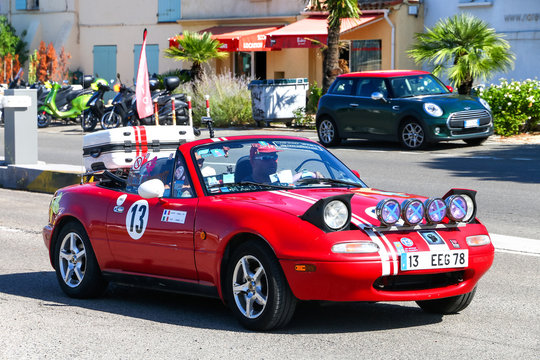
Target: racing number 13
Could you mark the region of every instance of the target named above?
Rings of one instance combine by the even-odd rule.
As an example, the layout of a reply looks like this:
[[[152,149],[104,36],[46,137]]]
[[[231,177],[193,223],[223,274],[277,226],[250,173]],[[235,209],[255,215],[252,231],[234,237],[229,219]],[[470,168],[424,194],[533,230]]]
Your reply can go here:
[[[128,211],[126,215],[126,229],[129,235],[132,239],[136,240],[140,239],[143,235],[145,231],[148,222],[149,208],[148,202],[145,200],[139,200],[132,204]]]

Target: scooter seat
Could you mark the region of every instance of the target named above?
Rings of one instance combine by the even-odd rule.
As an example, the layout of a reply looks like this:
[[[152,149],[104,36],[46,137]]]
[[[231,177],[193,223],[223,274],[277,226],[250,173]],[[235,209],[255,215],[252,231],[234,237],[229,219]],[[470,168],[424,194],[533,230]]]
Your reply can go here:
[[[75,90],[69,93],[66,98],[68,102],[70,102],[77,97],[86,94],[91,94],[93,91],[90,89],[82,89],[80,90]]]

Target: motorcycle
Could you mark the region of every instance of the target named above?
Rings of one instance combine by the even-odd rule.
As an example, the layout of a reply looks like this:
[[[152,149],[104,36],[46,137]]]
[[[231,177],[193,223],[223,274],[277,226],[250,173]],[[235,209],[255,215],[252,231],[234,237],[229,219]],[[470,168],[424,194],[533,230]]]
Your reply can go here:
[[[135,91],[124,85],[121,81],[119,76],[117,74],[118,82],[114,87],[114,91],[117,93],[113,99],[111,108],[101,116],[101,125],[103,129],[109,129],[118,127],[122,124],[124,126],[131,126],[127,119],[130,111],[130,107],[135,95]]]
[[[91,85],[93,85],[95,78],[90,75],[83,78],[83,90],[73,90],[72,86],[66,85],[63,86],[58,83],[53,83],[50,91],[47,95],[42,106],[38,108],[37,120],[39,128],[47,127],[53,119],[63,119],[66,123],[69,121],[77,121],[85,109],[87,109],[87,105],[92,93]],[[97,89],[96,85],[93,86]]]
[[[88,132],[93,131],[105,112],[105,107],[103,99],[105,93],[111,89],[108,84],[104,79],[99,79],[96,83],[97,90],[91,96],[86,105],[88,108],[83,111],[83,115],[81,121],[81,126],[84,132]]]

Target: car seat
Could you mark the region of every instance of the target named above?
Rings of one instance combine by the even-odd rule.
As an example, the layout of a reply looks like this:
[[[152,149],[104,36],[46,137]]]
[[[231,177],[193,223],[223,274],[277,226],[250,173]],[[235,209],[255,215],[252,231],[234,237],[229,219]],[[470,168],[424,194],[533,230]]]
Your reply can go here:
[[[240,182],[244,180],[249,177],[252,173],[252,168],[250,160],[249,155],[247,155],[238,159],[238,160],[235,167],[234,179],[236,183]]]

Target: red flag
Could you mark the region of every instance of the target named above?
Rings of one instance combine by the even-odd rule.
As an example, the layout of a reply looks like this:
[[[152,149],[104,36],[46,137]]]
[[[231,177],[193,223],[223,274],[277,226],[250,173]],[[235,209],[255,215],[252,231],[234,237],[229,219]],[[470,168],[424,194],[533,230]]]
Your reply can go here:
[[[145,50],[146,46],[146,39],[147,31],[145,28],[143,35],[143,42],[140,55],[139,62],[136,84],[136,93],[137,111],[140,119],[150,116],[153,113],[152,102],[149,84],[149,79],[147,63],[146,52]]]

